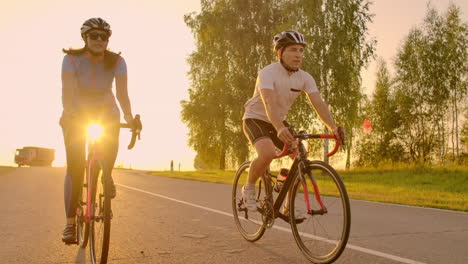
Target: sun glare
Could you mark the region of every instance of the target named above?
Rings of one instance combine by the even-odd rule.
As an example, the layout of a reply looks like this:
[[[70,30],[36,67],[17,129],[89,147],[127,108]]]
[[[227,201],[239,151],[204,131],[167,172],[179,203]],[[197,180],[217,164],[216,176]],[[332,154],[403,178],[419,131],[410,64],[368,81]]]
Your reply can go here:
[[[101,125],[96,123],[93,123],[89,125],[87,131],[87,135],[90,140],[95,141],[99,139],[102,135],[103,133],[103,129]]]

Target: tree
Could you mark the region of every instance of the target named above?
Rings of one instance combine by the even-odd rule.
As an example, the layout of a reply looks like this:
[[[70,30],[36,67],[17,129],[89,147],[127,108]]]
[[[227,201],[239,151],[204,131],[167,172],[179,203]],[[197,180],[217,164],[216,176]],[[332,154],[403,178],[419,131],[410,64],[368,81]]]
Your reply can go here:
[[[247,159],[249,152],[248,143],[242,132],[241,121],[244,109],[243,105],[252,93],[258,70],[273,60],[271,41],[277,23],[282,21],[281,15],[276,4],[282,1],[266,0],[257,1],[251,0],[203,0],[202,5],[202,10],[200,14],[191,13],[185,16],[185,22],[191,28],[196,40],[196,51],[191,54],[188,61],[191,67],[189,73],[192,83],[189,93],[189,101],[181,101],[182,107],[182,118],[189,128],[189,145],[193,147],[205,165],[211,168],[223,169],[230,163],[235,165]]]
[[[373,130],[376,137],[378,146],[377,149],[377,158],[381,161],[389,160],[396,161],[400,159],[400,155],[393,150],[395,144],[399,145],[394,141],[396,136],[394,131],[399,127],[400,117],[397,115],[395,102],[393,96],[392,81],[387,68],[385,61],[381,60],[378,63],[377,79],[376,86],[374,93],[371,110],[373,119]]]
[[[423,84],[425,78],[423,68],[423,50],[426,44],[424,40],[423,32],[417,28],[410,31],[410,32],[397,56],[396,62],[397,74],[396,80],[397,84],[396,98],[397,104],[397,111],[402,117],[402,124],[397,132],[400,140],[405,146],[412,160],[418,162],[426,162],[430,161],[430,155],[435,145],[436,135],[436,128],[432,126],[434,118],[434,106],[429,102],[430,92]]]
[[[331,106],[331,109],[338,124],[344,125],[348,137],[346,159],[346,168],[350,167],[352,144],[354,136],[354,129],[359,126],[358,115],[359,102],[362,100],[363,96],[361,89],[360,71],[368,62],[373,55],[375,43],[375,41],[367,41],[367,23],[372,22],[372,16],[369,12],[369,2],[362,0],[351,0],[347,1],[326,1],[324,7],[322,41],[318,48],[319,56],[322,60],[323,67],[319,72],[319,81],[322,93],[326,102]],[[325,152],[329,151],[326,146]],[[329,160],[324,156],[325,161]]]
[[[434,154],[436,151],[442,162],[444,162],[446,154],[446,116],[448,112],[449,97],[448,76],[448,72],[446,68],[448,62],[446,57],[448,51],[445,46],[445,36],[446,29],[444,26],[444,20],[434,8],[429,7],[422,27],[423,37],[423,45],[421,49],[421,53],[420,61],[424,78],[421,79],[423,89],[427,90],[425,100],[432,110],[432,125],[435,129],[434,148]]]
[[[189,74],[192,84],[189,90],[189,100],[182,101],[182,118],[189,128],[189,144],[194,148],[203,164],[213,168],[225,168],[227,164],[235,164],[246,159],[249,153],[248,145],[241,128],[241,118],[244,110],[243,105],[252,94],[258,70],[276,60],[272,47],[272,39],[275,34],[286,29],[296,29],[304,33],[310,44],[306,49],[311,59],[304,62],[304,70],[311,72],[315,78],[327,103],[331,105],[338,122],[345,125],[352,135],[351,128],[355,125],[358,102],[361,97],[359,71],[373,53],[373,42],[367,42],[365,38],[367,29],[366,24],[372,18],[368,11],[369,1],[361,0],[335,1],[307,0],[201,0],[201,14],[192,13],[185,16],[185,22],[194,34],[196,42],[196,51],[191,54],[188,60],[191,67]],[[294,107],[287,119],[299,123],[300,127],[309,128],[315,123],[309,118],[310,109],[303,97]],[[351,153],[349,149],[348,161]]]
[[[466,163],[468,160],[468,122],[464,122],[463,127],[460,134],[461,153],[459,162],[462,164],[466,164]],[[465,120],[467,120],[468,118],[468,108],[466,109],[465,110]]]
[[[199,15],[196,20],[192,15],[185,16],[185,21],[197,38],[197,51],[191,54],[187,62],[192,65],[189,75],[192,81],[192,86],[189,90],[190,101],[181,101],[182,109],[182,120],[188,124],[189,130],[189,145],[192,146],[197,153],[201,163],[210,168],[219,168],[224,169],[226,153],[226,145],[229,135],[226,126],[227,112],[225,106],[227,99],[225,88],[227,84],[225,76],[227,73],[227,58],[225,53],[221,52],[227,43],[217,34],[212,33],[220,30],[219,25],[216,21],[224,19],[224,16],[219,16],[215,9],[208,12],[215,1],[202,1],[202,10],[205,10],[204,15]],[[203,67],[196,67],[199,65],[206,65]],[[217,160],[212,158],[217,156]]]
[[[467,38],[468,26],[466,22],[462,22],[460,9],[451,3],[445,16],[444,26],[445,30],[444,39],[445,39],[444,46],[447,52],[446,57],[447,84],[450,95],[451,121],[452,119],[451,129],[452,159],[460,158],[460,150],[459,143],[461,139],[459,138],[460,130],[459,120],[460,111],[460,107],[466,106],[467,83],[467,79],[466,79],[468,66],[467,49]]]
[[[366,100],[361,121],[365,118],[372,120],[372,133],[368,135],[361,135],[357,149],[358,157],[357,165],[361,166],[370,165],[377,167],[380,164],[388,161],[395,162],[401,161],[402,157],[402,148],[396,139],[395,131],[399,127],[400,118],[396,110],[393,88],[393,82],[389,73],[386,63],[383,59],[379,59],[377,68],[375,89],[371,100]]]
[[[458,156],[459,128],[458,124],[459,106],[463,104],[466,93],[466,71],[467,67],[466,56],[466,23],[461,23],[458,9],[452,5],[445,16],[439,15],[435,9],[429,7],[422,27],[412,29],[398,53],[396,61],[397,75],[397,87],[396,96],[399,114],[402,118],[402,125],[399,130],[398,136],[405,146],[413,161],[420,162],[429,162],[437,158],[440,162],[444,163],[447,152],[447,144],[450,132],[452,141],[453,159]],[[451,119],[452,121],[451,130],[447,122]]]

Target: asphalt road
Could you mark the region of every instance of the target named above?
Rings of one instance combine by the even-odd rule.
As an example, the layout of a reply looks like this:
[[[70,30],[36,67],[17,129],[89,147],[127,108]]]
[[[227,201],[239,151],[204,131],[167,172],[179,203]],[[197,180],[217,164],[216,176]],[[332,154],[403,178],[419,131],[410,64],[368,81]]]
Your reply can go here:
[[[308,263],[297,247],[291,233],[285,231],[288,226],[277,221],[279,228],[272,228],[256,243],[247,242],[238,233],[231,215],[230,197],[231,187],[227,185],[197,182],[150,176],[138,171],[116,170],[114,174],[118,195],[113,201],[113,214],[109,263],[300,263]],[[468,213],[358,201],[351,201],[352,221],[351,234],[347,249],[336,263],[376,264],[411,263],[444,263],[457,264],[468,263]],[[0,200],[3,205],[0,214],[0,264],[27,263],[89,263],[89,251],[75,246],[65,246],[61,241],[61,233],[64,226],[63,186],[64,168],[20,168],[0,176]]]

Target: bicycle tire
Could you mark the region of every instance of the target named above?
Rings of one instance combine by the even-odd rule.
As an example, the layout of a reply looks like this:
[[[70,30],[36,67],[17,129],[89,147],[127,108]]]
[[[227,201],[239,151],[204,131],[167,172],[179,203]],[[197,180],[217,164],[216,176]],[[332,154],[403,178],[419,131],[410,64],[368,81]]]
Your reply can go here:
[[[93,197],[93,206],[94,218],[90,223],[90,234],[89,238],[90,246],[90,253],[92,264],[103,264],[107,263],[110,239],[111,211],[111,199],[109,191],[110,187],[110,181],[109,179],[110,175],[102,169],[103,167],[101,161],[98,162],[101,172],[94,183],[95,189],[95,194]]]
[[[77,226],[76,224],[77,232],[77,241],[80,247],[82,248],[86,248],[89,238],[89,223],[86,223],[85,219],[85,215],[87,210],[87,193],[89,189],[88,190],[87,183],[87,178],[90,172],[90,166],[87,167],[86,172],[84,183],[82,186],[80,197],[78,200],[77,211]],[[84,192],[86,194],[86,198],[82,197]]]
[[[300,177],[293,186],[291,195],[289,201],[289,214],[292,219],[300,218],[297,212],[307,212],[306,196],[310,202],[311,209],[316,210],[314,214],[307,214],[303,222],[290,221],[292,232],[298,246],[307,259],[313,263],[321,264],[334,262],[343,252],[345,248],[349,237],[351,222],[351,214],[349,200],[346,189],[338,173],[329,165],[321,161],[309,161],[304,172],[303,177],[307,184],[308,196],[304,195],[304,188]],[[321,199],[327,210],[325,214],[320,214],[321,207],[315,195],[315,191],[312,185],[313,178],[316,181]]]
[[[262,219],[263,219],[261,212],[249,212],[243,204],[242,193],[241,189],[246,181],[247,181],[248,173],[250,166],[250,162],[244,162],[240,167],[237,172],[233,182],[232,197],[232,207],[234,219],[237,228],[241,234],[247,241],[254,242],[261,238],[265,232],[266,226]],[[264,184],[262,184],[262,179],[257,186],[257,197],[260,202],[265,193]]]

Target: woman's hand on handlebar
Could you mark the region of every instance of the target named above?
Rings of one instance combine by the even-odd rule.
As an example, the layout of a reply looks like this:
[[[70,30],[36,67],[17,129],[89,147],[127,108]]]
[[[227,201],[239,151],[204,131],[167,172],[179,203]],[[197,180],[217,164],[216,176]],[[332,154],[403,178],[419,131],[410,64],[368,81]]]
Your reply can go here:
[[[126,114],[125,113],[124,118],[127,124],[132,125],[133,125],[134,118],[133,117],[131,114]]]
[[[142,125],[140,116],[138,113],[134,118],[130,115],[125,115],[124,118],[127,123],[128,124],[121,124],[121,127],[128,128],[130,128],[132,133],[132,137],[129,146],[128,144],[128,149],[132,149],[135,144],[137,138],[140,139],[140,133],[142,129]]]

